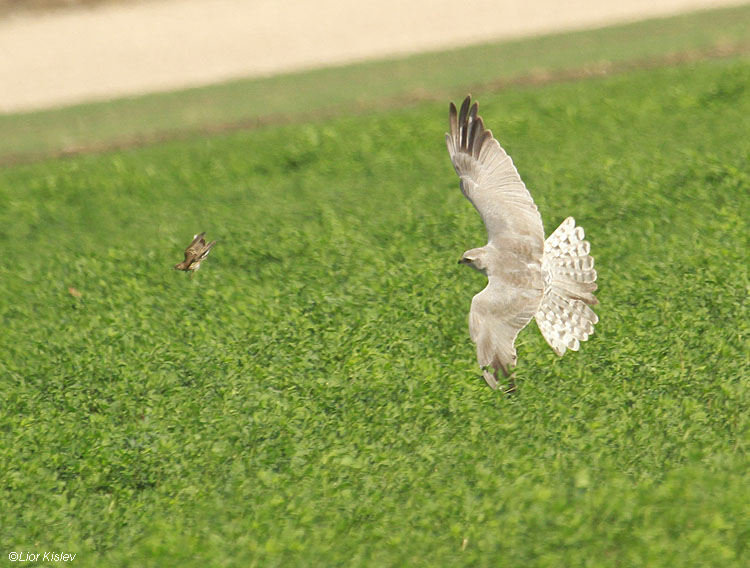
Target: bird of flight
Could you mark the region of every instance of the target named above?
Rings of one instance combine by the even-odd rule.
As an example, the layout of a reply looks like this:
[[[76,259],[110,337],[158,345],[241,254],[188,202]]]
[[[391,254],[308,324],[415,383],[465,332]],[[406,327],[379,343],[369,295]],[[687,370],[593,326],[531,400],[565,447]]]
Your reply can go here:
[[[202,262],[208,255],[212,247],[216,244],[215,240],[207,244],[205,238],[205,232],[194,236],[193,240],[184,252],[185,260],[173,266],[175,270],[190,271],[191,277],[200,267]]]
[[[480,214],[488,233],[488,245],[465,251],[458,263],[470,265],[489,278],[488,285],[473,298],[469,315],[470,336],[477,348],[477,358],[487,384],[494,389],[498,389],[499,373],[510,379],[509,392],[514,389],[512,370],[517,360],[514,342],[519,332],[534,318],[545,340],[560,357],[569,349],[575,351],[593,333],[598,317],[589,306],[596,305],[596,273],[589,243],[584,240],[584,232],[570,216],[545,240],[540,213],[510,158],[478,115],[478,105],[468,95],[458,111],[452,102],[449,109],[450,131],[445,137],[451,161],[460,179],[460,190]]]

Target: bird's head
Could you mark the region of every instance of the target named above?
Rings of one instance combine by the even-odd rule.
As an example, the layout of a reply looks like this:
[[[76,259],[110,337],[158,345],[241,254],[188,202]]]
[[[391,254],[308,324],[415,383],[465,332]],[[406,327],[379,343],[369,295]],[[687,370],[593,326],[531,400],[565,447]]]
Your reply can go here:
[[[458,263],[470,266],[476,270],[487,276],[488,262],[486,251],[482,248],[474,249],[465,252],[459,260]]]

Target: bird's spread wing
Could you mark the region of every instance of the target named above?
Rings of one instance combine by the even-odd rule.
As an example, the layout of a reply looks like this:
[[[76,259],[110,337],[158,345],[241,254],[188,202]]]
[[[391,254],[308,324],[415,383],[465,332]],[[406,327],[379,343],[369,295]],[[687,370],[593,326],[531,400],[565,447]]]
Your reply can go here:
[[[478,211],[487,229],[489,244],[485,247],[491,264],[488,286],[473,298],[469,319],[470,334],[477,347],[477,357],[487,383],[493,388],[497,388],[499,371],[507,377],[516,363],[515,338],[537,312],[544,288],[541,270],[541,261],[544,249],[544,233],[540,214],[512,161],[478,116],[478,106],[467,97],[458,111],[452,102],[450,108],[450,131],[445,138],[452,163],[460,179],[461,190]]]
[[[483,376],[490,387],[497,389],[498,370],[508,377],[516,363],[516,350],[513,344],[519,332],[527,325],[538,309],[541,293],[536,286],[510,287],[494,278],[490,278],[488,286],[473,298],[469,318],[470,338],[476,343],[478,364],[483,368]]]
[[[195,235],[192,241],[188,246],[185,251],[185,256],[186,260],[191,259],[196,259],[201,253],[201,252],[205,246],[205,232]]]
[[[541,259],[544,245],[544,235],[541,217],[533,200],[510,158],[489,130],[485,129],[482,119],[478,115],[478,103],[471,104],[471,97],[467,96],[458,112],[454,103],[450,103],[450,133],[446,134],[446,141],[451,161],[460,179],[461,190],[479,212],[487,229],[489,242],[498,248],[517,247],[526,247],[534,259]]]
[[[201,261],[207,257],[212,247],[216,244],[216,240],[207,244],[205,238],[205,232],[204,232],[197,235],[195,235],[193,240],[186,250],[185,253],[186,260],[191,259],[197,261]]]

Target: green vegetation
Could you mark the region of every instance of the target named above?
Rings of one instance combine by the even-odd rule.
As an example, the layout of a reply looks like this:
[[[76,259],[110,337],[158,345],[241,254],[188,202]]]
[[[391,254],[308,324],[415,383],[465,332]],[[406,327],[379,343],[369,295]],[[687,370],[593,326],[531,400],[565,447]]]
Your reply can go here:
[[[75,566],[746,566],[750,557],[750,294],[748,212],[750,208],[750,60],[744,58],[633,72],[615,77],[475,94],[487,123],[511,153],[540,207],[548,233],[570,213],[586,228],[600,272],[600,325],[582,351],[557,359],[532,324],[519,338],[518,395],[509,398],[484,386],[465,322],[471,296],[484,286],[483,277],[455,263],[464,249],[483,244],[482,222],[461,195],[442,140],[447,124],[447,101],[113,152],[0,169],[0,229],[3,239],[0,357],[0,517],[4,562],[10,550],[77,552]],[[195,232],[220,241],[193,280],[171,269]]]
[[[512,82],[526,83],[575,75],[599,74],[634,66],[662,64],[678,59],[750,52],[750,5],[615,26],[470,47],[462,49],[256,79],[247,79],[206,87],[24,114],[0,115],[0,164],[83,150],[119,147],[201,133],[318,118],[393,106],[394,102],[444,101],[455,90],[479,92]]]

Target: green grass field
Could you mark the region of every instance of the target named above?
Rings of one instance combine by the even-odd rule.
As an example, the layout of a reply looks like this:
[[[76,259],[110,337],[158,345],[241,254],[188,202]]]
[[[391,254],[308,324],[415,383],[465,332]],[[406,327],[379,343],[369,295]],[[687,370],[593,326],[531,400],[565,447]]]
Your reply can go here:
[[[480,377],[466,321],[470,298],[484,286],[484,277],[455,263],[465,249],[485,244],[482,222],[460,192],[444,146],[448,100],[99,154],[0,168],[0,226],[3,242],[0,354],[0,526],[3,566],[11,551],[76,553],[75,566],[747,566],[750,559],[750,242],[750,59],[744,57],[637,71],[611,77],[475,93],[484,118],[516,162],[540,209],[548,233],[569,214],[585,227],[599,271],[600,325],[581,351],[557,359],[533,324],[520,334],[517,396],[491,391]],[[220,241],[194,280],[171,269],[194,233],[204,231]]]

